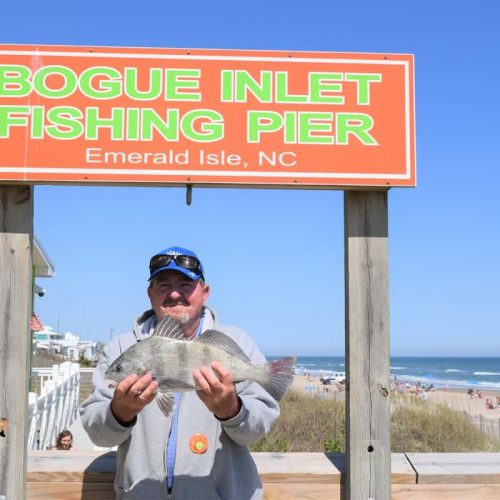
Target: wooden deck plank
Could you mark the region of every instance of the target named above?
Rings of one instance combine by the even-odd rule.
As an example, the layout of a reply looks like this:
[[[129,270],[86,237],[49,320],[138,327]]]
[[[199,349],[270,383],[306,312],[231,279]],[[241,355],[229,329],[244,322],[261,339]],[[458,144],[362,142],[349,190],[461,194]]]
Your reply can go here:
[[[417,479],[416,473],[405,454],[401,453],[393,453],[391,456],[391,484],[415,484]]]
[[[28,462],[28,482],[44,482],[48,481],[57,482],[112,482],[114,478],[116,459],[116,452],[84,451],[65,451],[51,450],[49,451],[30,451]],[[340,484],[344,479],[346,468],[345,455],[340,453],[253,453],[262,480],[268,482],[282,482]],[[416,483],[416,474],[404,454],[392,454],[392,483]]]
[[[417,473],[417,482],[420,484],[458,483],[463,484],[473,483],[480,484],[500,484],[500,453],[408,453],[407,456]],[[500,491],[497,489],[497,498],[500,498]]]
[[[393,453],[391,456],[391,484],[411,484],[416,483],[416,474],[405,454],[401,453]],[[326,455],[340,473],[342,477],[341,482],[343,482],[343,476],[346,472],[347,462],[345,454],[341,453],[330,453]]]
[[[264,483],[264,500],[341,500],[341,490],[343,490],[343,485],[337,484],[304,484],[283,482],[283,483]]]
[[[459,453],[423,454],[391,454],[391,500],[433,500],[437,498],[445,500],[491,500],[500,498],[500,453]],[[116,452],[84,451],[29,451],[28,460],[28,499],[62,499],[66,500],[81,499],[86,500],[114,498],[113,485],[116,457]],[[253,453],[264,486],[265,498],[271,500],[308,498],[339,500],[344,489],[346,462],[344,454],[302,453]]]
[[[262,481],[273,482],[320,483],[340,484],[341,480],[341,471],[335,467],[334,463],[324,454],[320,453],[256,453],[252,455],[256,463]]]
[[[62,482],[40,482],[32,483],[28,482],[27,487],[27,500],[115,500],[115,494],[112,483],[101,483],[83,484],[80,482],[70,482],[66,483]]]
[[[498,489],[497,485],[472,484],[392,484],[391,489],[391,500],[498,500]],[[71,482],[67,483],[37,482],[39,483],[27,483],[27,500],[113,500],[115,496],[112,483],[100,483],[84,484]],[[343,486],[339,484],[318,485],[290,483],[264,483],[264,500],[341,500]]]
[[[498,486],[490,484],[420,484],[408,485],[399,484],[391,486],[391,500],[496,500],[500,499]]]
[[[27,482],[44,482],[48,481],[57,482],[80,482],[90,483],[113,482],[114,480],[116,465],[116,452],[89,451],[69,451],[52,450],[48,451],[29,451],[28,461]]]

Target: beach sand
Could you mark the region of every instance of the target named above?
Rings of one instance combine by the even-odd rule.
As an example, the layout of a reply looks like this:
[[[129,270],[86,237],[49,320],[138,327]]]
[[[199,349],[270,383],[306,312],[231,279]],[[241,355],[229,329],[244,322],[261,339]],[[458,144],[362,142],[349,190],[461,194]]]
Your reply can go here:
[[[469,413],[471,415],[481,415],[485,418],[500,419],[500,408],[490,409],[486,409],[486,398],[492,398],[494,402],[500,393],[492,391],[481,391],[483,395],[482,398],[471,398],[467,393],[467,389],[461,390],[451,390],[447,391],[443,390],[438,390],[429,392],[429,401],[435,403],[442,404],[452,409]]]
[[[441,404],[457,411],[467,412],[472,415],[481,415],[486,418],[496,419],[500,419],[500,408],[490,409],[486,409],[486,397],[496,399],[500,392],[486,390],[482,391],[483,397],[471,399],[467,393],[467,389],[453,390],[447,390],[438,389],[433,391],[428,392],[429,397],[428,402]],[[345,395],[343,388],[340,384],[323,385],[317,376],[303,375],[294,375],[293,389],[311,395],[324,395],[327,397],[341,397]]]

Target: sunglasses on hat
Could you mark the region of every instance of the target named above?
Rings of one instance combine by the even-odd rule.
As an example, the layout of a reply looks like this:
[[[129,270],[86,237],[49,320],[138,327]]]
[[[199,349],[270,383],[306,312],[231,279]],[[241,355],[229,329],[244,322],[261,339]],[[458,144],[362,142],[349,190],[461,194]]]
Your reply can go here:
[[[157,270],[164,267],[168,266],[173,260],[177,266],[190,270],[195,272],[201,276],[201,278],[204,278],[202,269],[200,261],[196,257],[187,255],[170,255],[160,254],[152,257],[150,261],[149,268],[151,275]]]

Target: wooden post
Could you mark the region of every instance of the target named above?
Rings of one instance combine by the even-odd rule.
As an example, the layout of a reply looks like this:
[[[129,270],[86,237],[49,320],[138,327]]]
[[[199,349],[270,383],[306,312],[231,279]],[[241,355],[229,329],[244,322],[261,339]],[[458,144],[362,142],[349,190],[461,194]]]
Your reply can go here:
[[[0,418],[5,419],[6,427],[3,433],[5,437],[0,436],[0,495],[10,500],[26,498],[27,443],[28,435],[27,421],[28,407],[29,362],[31,349],[30,334],[30,324],[32,297],[32,251],[33,205],[30,186],[18,186],[0,185]]]
[[[349,500],[390,500],[390,468],[391,464],[390,431],[390,403],[389,399],[390,383],[388,288],[388,249],[387,191],[345,191],[344,197],[345,243],[345,300],[347,389],[346,396],[346,445],[347,463],[346,496]]]

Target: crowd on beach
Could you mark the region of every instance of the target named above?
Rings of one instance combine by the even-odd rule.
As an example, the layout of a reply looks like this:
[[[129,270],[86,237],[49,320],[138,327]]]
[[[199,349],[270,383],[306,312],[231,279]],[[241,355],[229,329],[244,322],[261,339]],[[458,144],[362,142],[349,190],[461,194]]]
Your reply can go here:
[[[426,401],[428,400],[428,393],[436,390],[432,383],[428,385],[421,384],[419,380],[416,384],[411,384],[407,381],[397,381],[395,378],[391,383],[390,389],[394,393],[414,395],[417,396]]]
[[[433,384],[426,385],[419,382],[412,384],[407,381],[397,381],[395,378],[391,383],[391,391],[395,393],[413,395],[419,397],[425,401],[429,400],[429,392],[434,392],[436,390]],[[486,410],[493,410],[500,409],[500,395],[488,395],[486,397],[480,389],[473,390],[472,388],[467,389],[467,394],[470,399],[484,400]],[[449,390],[448,385],[443,388],[444,392],[448,392]]]
[[[488,397],[484,398],[485,400],[485,409],[500,409],[500,394],[495,397]],[[473,389],[468,389],[467,393],[470,399],[483,399],[483,393],[479,390],[474,391]]]
[[[432,383],[413,382],[406,380],[400,380],[395,377],[391,380],[390,389],[393,394],[407,395],[418,398],[424,401],[430,401],[447,405],[465,411],[492,417],[496,415],[500,416],[500,395],[489,391],[485,394],[480,390],[466,389],[465,393],[447,386],[437,387]],[[344,383],[333,382],[329,386],[321,382],[322,377],[314,376],[307,372],[302,374],[295,374],[294,383],[295,388],[305,392],[309,396],[324,398],[342,396],[345,391]],[[468,401],[473,400],[473,406],[469,405]],[[490,409],[495,411],[490,414]]]
[[[500,396],[497,396],[496,399],[491,398],[487,397],[485,401],[485,405],[487,409],[500,409]]]

